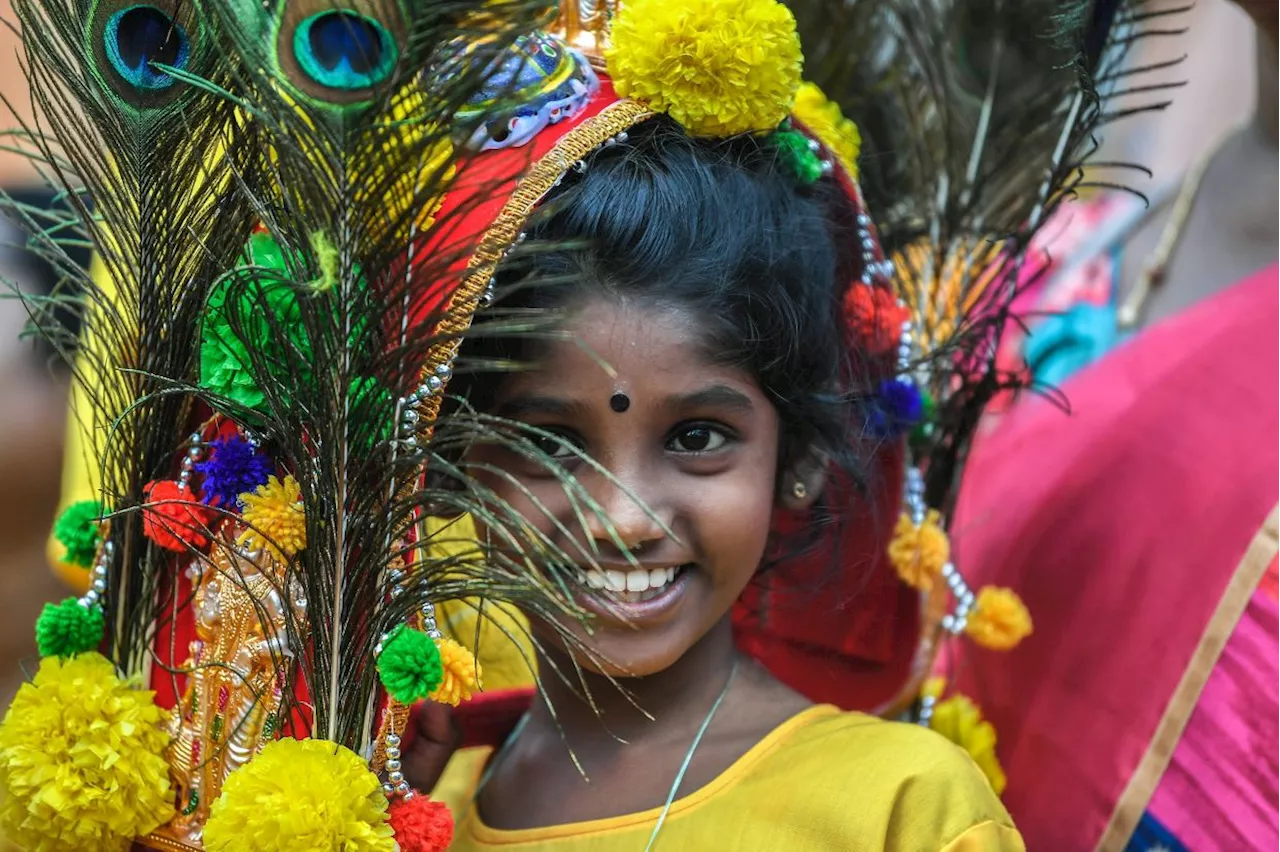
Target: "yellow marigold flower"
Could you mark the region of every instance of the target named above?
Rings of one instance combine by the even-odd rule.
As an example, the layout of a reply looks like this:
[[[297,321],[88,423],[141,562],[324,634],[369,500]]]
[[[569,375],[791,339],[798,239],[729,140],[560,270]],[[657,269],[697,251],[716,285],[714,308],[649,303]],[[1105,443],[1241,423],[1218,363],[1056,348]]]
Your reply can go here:
[[[162,754],[168,743],[165,712],[155,705],[152,692],[137,689],[118,678],[111,663],[99,654],[87,653],[68,659],[45,657],[33,681],[22,686],[0,725],[0,836],[31,852],[74,850],[78,852],[118,852],[129,847],[133,837],[150,833],[174,815],[168,765]]]
[[[902,580],[910,586],[923,590],[930,590],[950,557],[949,538],[939,524],[940,514],[931,509],[922,523],[918,528],[907,514],[901,515],[897,524],[894,537],[888,548],[888,555]]]
[[[967,696],[958,695],[935,704],[930,723],[930,727],[966,751],[988,779],[997,795],[1001,795],[1008,783],[995,751],[997,739],[996,732],[990,722],[983,720],[979,709]]]
[[[360,756],[345,748],[328,741],[283,739],[269,743],[256,757],[227,777],[221,795],[213,802],[202,840],[207,852],[237,852],[250,849],[260,852],[299,852],[303,850],[343,850],[347,852],[393,852],[397,847],[388,821],[387,802],[379,781]]]
[[[1032,619],[1025,605],[1015,592],[1006,588],[988,586],[981,589],[977,595],[975,607],[968,617],[965,632],[972,640],[984,647],[1000,651],[1012,649],[1033,632]]]
[[[858,179],[857,160],[860,151],[861,141],[860,133],[855,123],[844,116],[838,104],[831,102],[817,85],[805,82],[799,87],[792,113],[794,117],[834,154],[853,179]]]
[[[801,48],[792,13],[777,0],[694,0],[677,3],[666,0],[638,0],[625,4],[613,24],[612,43],[605,56],[618,94],[633,99],[658,112],[666,112],[692,134],[719,137],[774,129],[788,116],[800,84],[802,60]]]
[[[249,529],[240,535],[239,543],[244,546],[254,546],[265,536],[267,545],[280,560],[287,561],[306,547],[306,532],[305,515],[299,483],[291,476],[287,475],[281,480],[274,476],[254,492],[241,495],[242,517]]]
[[[474,654],[464,646],[448,637],[437,640],[443,671],[443,678],[438,688],[429,696],[432,701],[456,707],[461,702],[469,699],[480,687],[481,672],[479,664]]]

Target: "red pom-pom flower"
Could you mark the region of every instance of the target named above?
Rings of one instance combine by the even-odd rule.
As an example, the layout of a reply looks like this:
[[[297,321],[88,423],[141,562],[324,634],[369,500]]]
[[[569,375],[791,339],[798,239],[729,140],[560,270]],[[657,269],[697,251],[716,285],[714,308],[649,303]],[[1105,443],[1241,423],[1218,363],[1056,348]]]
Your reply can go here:
[[[208,525],[214,514],[208,507],[204,506],[190,490],[171,480],[150,481],[144,488],[143,500],[147,505],[144,511],[144,534],[159,546],[172,551],[185,552],[190,548],[203,549],[210,543]]]
[[[389,809],[389,822],[394,832],[394,838],[401,852],[444,852],[452,841],[454,833],[454,819],[447,806],[424,795],[417,794],[409,798],[393,802]]]
[[[898,304],[895,295],[888,289],[855,282],[845,295],[844,306],[845,318],[856,342],[860,344],[873,356],[885,355],[897,347],[902,334],[902,324],[911,317],[908,309]]]

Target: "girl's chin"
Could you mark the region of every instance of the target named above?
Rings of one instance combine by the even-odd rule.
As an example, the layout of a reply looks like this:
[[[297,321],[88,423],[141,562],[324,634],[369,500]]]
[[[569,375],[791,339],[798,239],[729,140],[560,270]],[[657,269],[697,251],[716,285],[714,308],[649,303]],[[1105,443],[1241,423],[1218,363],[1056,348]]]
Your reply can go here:
[[[660,631],[667,635],[657,636],[648,632],[630,631],[626,628],[609,627],[590,634],[577,625],[570,629],[576,641],[571,643],[561,636],[541,635],[539,639],[557,651],[556,656],[569,655],[585,672],[609,678],[622,679],[646,677],[667,670],[682,658],[694,643],[681,641],[671,634],[679,631]],[[566,660],[555,662],[571,673],[573,665]]]

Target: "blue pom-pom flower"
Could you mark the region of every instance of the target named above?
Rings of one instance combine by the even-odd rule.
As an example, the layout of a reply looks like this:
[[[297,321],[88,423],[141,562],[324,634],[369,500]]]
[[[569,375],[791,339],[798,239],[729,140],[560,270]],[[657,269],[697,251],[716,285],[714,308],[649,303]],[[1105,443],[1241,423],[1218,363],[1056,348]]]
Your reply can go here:
[[[906,433],[922,420],[924,409],[921,393],[913,381],[905,378],[884,379],[878,387],[876,395],[869,408],[867,419],[867,431],[878,438],[894,438]]]
[[[196,464],[195,469],[203,475],[202,496],[206,503],[232,508],[236,506],[240,494],[253,492],[260,486],[265,484],[274,472],[274,467],[270,459],[256,451],[249,442],[237,435],[211,442],[212,453],[208,460]]]

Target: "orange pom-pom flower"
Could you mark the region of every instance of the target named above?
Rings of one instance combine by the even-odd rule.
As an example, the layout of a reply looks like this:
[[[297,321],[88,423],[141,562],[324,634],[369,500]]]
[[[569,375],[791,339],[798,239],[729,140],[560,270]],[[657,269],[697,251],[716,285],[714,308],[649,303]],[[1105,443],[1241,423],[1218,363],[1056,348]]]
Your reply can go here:
[[[452,842],[454,831],[454,820],[447,806],[418,793],[409,798],[392,803],[389,810],[389,822],[394,831],[394,838],[401,852],[444,852]]]
[[[902,334],[902,324],[910,318],[909,310],[899,304],[893,293],[884,288],[855,283],[846,294],[844,302],[845,319],[854,336],[854,340],[872,355],[879,356],[891,352],[898,344]]]
[[[918,527],[907,514],[901,515],[897,524],[894,537],[888,548],[888,555],[901,579],[910,586],[926,591],[930,590],[950,557],[949,537],[940,525],[940,514],[931,509],[922,523]]]
[[[199,550],[208,546],[210,540],[208,525],[214,514],[207,506],[203,505],[190,489],[171,479],[148,482],[143,491],[144,510],[143,527],[144,535],[161,547],[178,552],[184,552],[191,548]]]
[[[975,608],[968,618],[965,631],[972,640],[984,647],[999,651],[1010,650],[1032,633],[1032,619],[1025,605],[1016,593],[1006,588],[988,586],[981,589],[977,595]]]

